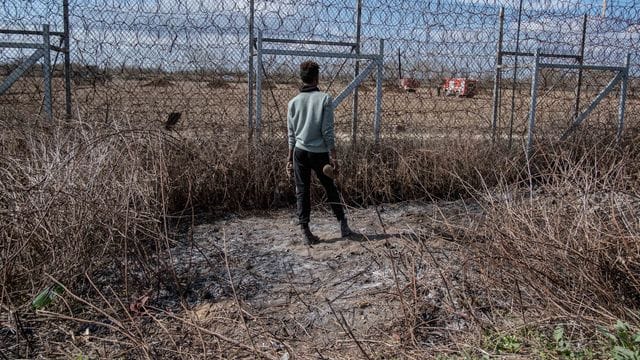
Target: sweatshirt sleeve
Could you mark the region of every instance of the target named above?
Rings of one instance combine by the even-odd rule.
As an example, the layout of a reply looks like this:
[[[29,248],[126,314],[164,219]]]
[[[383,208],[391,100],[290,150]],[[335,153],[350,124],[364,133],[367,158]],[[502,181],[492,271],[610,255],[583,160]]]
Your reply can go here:
[[[322,135],[326,146],[329,151],[335,148],[334,122],[334,116],[333,101],[330,96],[326,96],[323,106],[322,131]]]
[[[295,136],[295,131],[293,121],[293,106],[294,108],[293,102],[289,102],[288,106],[287,117],[288,140],[288,143],[289,149],[293,149],[295,146],[296,141]]]

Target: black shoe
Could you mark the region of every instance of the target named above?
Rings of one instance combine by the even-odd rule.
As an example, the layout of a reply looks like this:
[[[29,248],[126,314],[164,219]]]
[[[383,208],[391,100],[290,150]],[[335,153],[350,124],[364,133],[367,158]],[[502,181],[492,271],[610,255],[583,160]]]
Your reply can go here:
[[[320,241],[319,237],[318,237],[311,232],[308,226],[304,226],[300,227],[302,228],[303,242],[306,245],[311,245],[316,244]]]
[[[340,226],[341,236],[344,237],[345,237],[356,234],[350,229],[350,227],[349,226],[346,218],[345,218],[340,221]]]

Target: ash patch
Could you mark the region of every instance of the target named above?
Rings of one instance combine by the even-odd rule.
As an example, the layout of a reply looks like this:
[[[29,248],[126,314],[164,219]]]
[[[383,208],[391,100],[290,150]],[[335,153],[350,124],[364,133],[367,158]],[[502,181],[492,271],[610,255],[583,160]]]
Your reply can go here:
[[[231,312],[239,306],[248,322],[297,347],[315,344],[311,352],[337,350],[336,341],[346,346],[349,338],[367,339],[393,336],[390,341],[406,341],[405,337],[419,336],[425,343],[437,343],[446,337],[446,332],[466,327],[466,319],[454,310],[459,304],[446,292],[442,272],[453,273],[447,266],[456,262],[454,249],[441,246],[456,236],[434,220],[437,215],[447,211],[446,216],[468,218],[466,206],[452,202],[445,207],[413,202],[350,211],[349,217],[353,229],[362,234],[362,238],[340,239],[338,224],[329,212],[314,210],[310,229],[323,240],[312,247],[303,245],[291,210],[273,212],[266,216],[233,216],[191,228],[186,239],[172,251],[176,270],[188,283],[187,302],[206,324],[206,314],[222,307]],[[411,328],[413,333],[409,335],[401,329]]]

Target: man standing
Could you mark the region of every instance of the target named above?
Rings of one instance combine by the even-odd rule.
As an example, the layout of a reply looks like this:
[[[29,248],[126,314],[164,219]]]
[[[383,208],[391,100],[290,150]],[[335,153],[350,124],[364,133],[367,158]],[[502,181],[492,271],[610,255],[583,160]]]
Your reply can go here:
[[[348,236],[352,234],[347,221],[334,180],[323,173],[323,167],[329,163],[333,168],[334,174],[338,173],[334,133],[334,114],[331,96],[318,90],[319,74],[319,65],[312,61],[305,61],[300,66],[300,76],[303,83],[300,93],[288,103],[288,115],[287,119],[289,152],[287,168],[290,172],[292,168],[295,177],[298,221],[302,231],[304,243],[308,245],[318,242],[319,238],[310,231],[309,226],[311,205],[310,196],[311,170],[313,170],[325,189],[333,212],[340,223],[340,229],[342,237]]]

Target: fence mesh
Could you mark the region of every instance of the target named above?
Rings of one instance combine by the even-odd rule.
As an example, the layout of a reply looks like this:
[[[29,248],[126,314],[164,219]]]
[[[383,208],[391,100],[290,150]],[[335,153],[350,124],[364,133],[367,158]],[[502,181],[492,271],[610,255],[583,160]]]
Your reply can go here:
[[[631,80],[627,102],[627,120],[634,126],[640,111],[638,76],[640,72],[640,4],[628,0],[590,1],[523,1],[521,11],[519,1],[461,0],[415,2],[393,1],[362,1],[362,53],[377,53],[378,39],[385,39],[382,139],[414,138],[423,140],[438,137],[465,139],[488,136],[492,123],[492,99],[500,7],[505,6],[503,49],[509,51],[534,52],[537,47],[548,53],[579,54],[583,17],[587,16],[585,64],[624,65],[627,52],[631,54]],[[70,0],[71,58],[73,65],[74,112],[81,118],[109,121],[122,118],[141,123],[164,123],[169,112],[182,112],[181,128],[198,134],[227,131],[235,137],[239,131],[247,131],[248,101],[249,22],[251,9],[249,1],[159,0]],[[356,30],[356,3],[333,0],[255,0],[255,28],[270,37],[354,42]],[[504,56],[497,132],[506,138],[511,132],[516,139],[524,134],[529,107],[532,57]],[[298,91],[297,66],[303,59],[290,56],[264,56],[263,123],[265,136],[281,136],[285,129],[286,103]],[[573,118],[578,70],[544,70],[540,75],[538,123],[539,136],[558,136]],[[63,31],[62,0],[1,1],[0,5],[0,27],[6,29],[39,30],[45,22],[55,31]],[[30,113],[42,111],[42,73],[35,67],[0,97],[2,114]],[[321,87],[335,96],[353,77],[355,60],[319,59],[323,70]],[[372,136],[375,91],[375,78],[371,77],[361,86],[358,112],[360,136]],[[618,99],[615,92],[607,97],[587,120],[588,125],[615,129]],[[585,107],[615,74],[601,71],[584,71],[580,105]],[[476,80],[477,93],[472,97],[444,96],[443,84],[450,76]],[[31,54],[29,49],[0,48],[0,74],[4,78]],[[64,109],[61,54],[54,54],[54,112],[60,117]],[[343,139],[350,136],[352,116],[351,102],[347,100],[336,110],[337,132]],[[415,92],[405,92],[399,85],[400,75],[420,82]],[[354,51],[354,48],[301,45],[278,46],[331,51]],[[2,42],[41,41],[33,36],[2,34]],[[553,59],[557,62],[571,63],[575,60]]]

